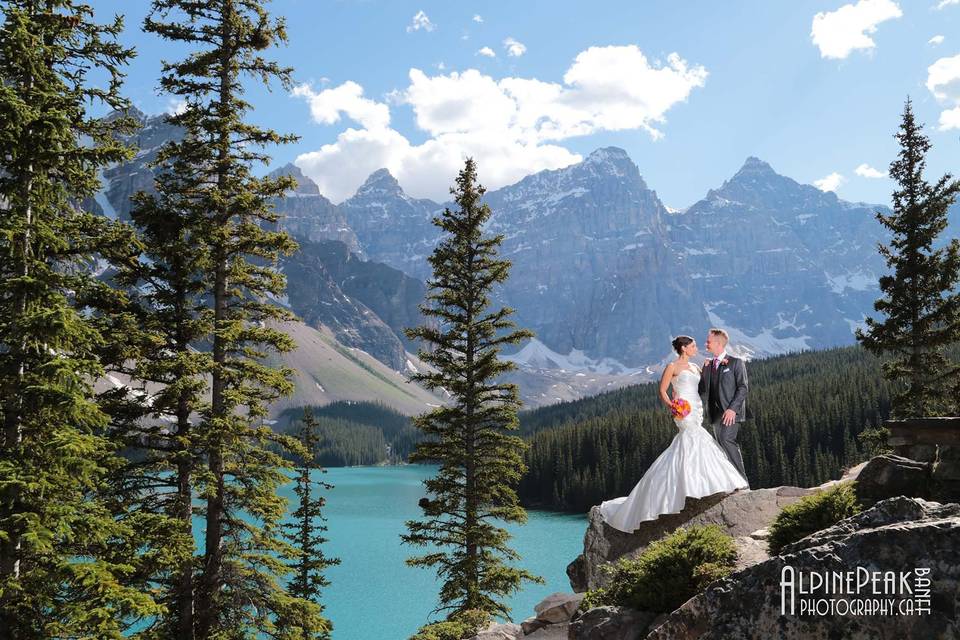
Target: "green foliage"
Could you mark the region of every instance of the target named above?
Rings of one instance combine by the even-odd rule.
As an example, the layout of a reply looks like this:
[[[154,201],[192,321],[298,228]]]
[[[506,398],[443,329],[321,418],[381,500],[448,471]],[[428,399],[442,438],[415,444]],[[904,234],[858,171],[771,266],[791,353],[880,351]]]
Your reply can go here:
[[[42,3],[13,0],[0,4],[0,270],[0,595],[0,636],[14,638],[86,637],[120,638],[131,620],[160,613],[143,575],[150,560],[141,554],[147,518],[122,518],[122,506],[105,486],[105,478],[121,464],[106,433],[108,418],[96,401],[92,384],[110,363],[111,337],[102,331],[96,311],[122,299],[122,295],[93,278],[90,267],[97,259],[121,256],[131,247],[129,232],[122,226],[82,211],[78,204],[99,190],[98,171],[130,154],[115,138],[131,124],[124,118],[98,119],[90,111],[126,107],[118,89],[132,51],[116,42],[123,28],[120,18],[98,25],[89,6],[68,0],[49,0]],[[92,68],[102,75],[96,82],[87,77]]]
[[[296,469],[295,492],[298,498],[298,507],[292,514],[293,522],[286,525],[286,538],[296,552],[291,556],[289,566],[292,576],[287,592],[303,603],[295,618],[282,625],[304,640],[318,639],[329,640],[333,626],[331,622],[321,616],[323,608],[320,604],[321,590],[330,584],[322,574],[326,568],[341,562],[336,558],[327,558],[320,547],[328,540],[322,535],[327,528],[323,523],[322,509],[326,500],[315,492],[319,488],[330,490],[334,486],[312,477],[326,471],[315,462],[319,439],[317,421],[309,409],[304,414],[298,433],[298,440],[304,452]]]
[[[581,603],[580,610],[606,605],[625,606],[652,612],[670,612],[701,591],[710,583],[731,573],[737,557],[734,541],[719,525],[704,525],[680,529],[652,543],[637,558],[622,558],[612,564],[603,566],[609,577],[608,586],[589,591]]]
[[[893,399],[893,417],[901,418],[955,415],[960,408],[960,362],[947,356],[944,349],[960,342],[960,239],[950,238],[944,246],[938,246],[938,239],[948,225],[948,210],[960,193],[960,182],[947,173],[932,185],[924,179],[925,157],[932,145],[915,119],[909,98],[905,105],[899,130],[895,137],[900,145],[899,157],[891,163],[889,173],[899,187],[892,195],[894,211],[889,215],[878,212],[876,218],[892,233],[890,244],[877,247],[891,272],[881,277],[879,284],[882,295],[873,306],[883,319],[865,318],[866,329],[857,331],[857,337],[866,348],[878,355],[884,355],[883,371],[886,378],[896,383]]]
[[[852,347],[782,356],[750,363],[750,419],[740,428],[739,437],[751,486],[758,488],[784,485],[813,486],[839,476],[842,470],[873,455],[867,443],[856,437],[867,426],[876,428],[889,415],[891,384],[882,378],[879,361],[862,348]],[[530,447],[525,458],[529,470],[517,488],[524,505],[583,513],[610,496],[626,495],[677,432],[669,416],[656,406],[657,385],[643,384],[520,414],[521,429],[530,435]]]
[[[863,445],[869,458],[894,452],[893,448],[887,444],[890,433],[886,427],[882,426],[875,427],[868,425],[857,436],[858,441]]]
[[[768,542],[771,554],[779,554],[782,548],[811,534],[831,526],[843,519],[858,513],[863,509],[857,500],[852,482],[843,482],[829,489],[819,491],[783,508],[770,527],[770,536]]]
[[[488,612],[481,610],[466,610],[452,614],[448,620],[432,623],[421,627],[415,635],[411,636],[410,640],[460,640],[475,636],[482,629],[488,626],[493,619]]]
[[[543,581],[527,571],[509,565],[506,561],[518,559],[518,554],[508,546],[509,533],[495,522],[526,522],[526,512],[519,504],[514,488],[525,469],[523,462],[524,441],[512,433],[517,427],[516,409],[521,405],[515,384],[492,382],[515,366],[497,358],[501,346],[533,335],[529,330],[516,330],[509,318],[511,308],[489,311],[491,287],[508,279],[510,262],[496,258],[502,236],[484,237],[482,230],[492,211],[479,202],[485,190],[476,183],[476,165],[470,158],[458,175],[454,194],[457,207],[432,221],[446,233],[429,258],[433,271],[426,303],[419,308],[437,323],[406,330],[407,338],[435,346],[434,351],[418,353],[423,361],[435,367],[435,372],[416,373],[410,378],[431,389],[443,388],[452,395],[449,404],[415,417],[414,424],[429,438],[420,442],[409,460],[438,462],[438,475],[423,482],[431,496],[422,502],[424,519],[407,521],[408,534],[401,536],[404,543],[431,548],[428,554],[407,559],[410,566],[435,567],[442,580],[439,610],[463,611],[477,609],[505,617],[510,613],[502,598],[518,590],[524,581]]]

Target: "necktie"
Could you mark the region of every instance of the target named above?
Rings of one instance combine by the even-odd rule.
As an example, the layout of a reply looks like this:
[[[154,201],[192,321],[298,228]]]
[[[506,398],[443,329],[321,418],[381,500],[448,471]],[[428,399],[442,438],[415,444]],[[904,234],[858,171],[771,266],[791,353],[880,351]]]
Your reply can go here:
[[[719,357],[715,357],[713,363],[714,369],[718,369],[719,365],[719,361],[720,359]]]

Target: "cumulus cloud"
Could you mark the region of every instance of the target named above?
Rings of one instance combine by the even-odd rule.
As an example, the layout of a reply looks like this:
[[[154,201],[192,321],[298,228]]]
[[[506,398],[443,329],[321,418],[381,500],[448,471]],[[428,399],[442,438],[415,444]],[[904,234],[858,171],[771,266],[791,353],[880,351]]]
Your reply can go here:
[[[958,109],[960,109],[960,54],[950,57],[944,57],[937,60],[928,68],[928,74],[926,86],[938,101],[948,107],[940,115],[939,130],[946,130],[958,128]]]
[[[869,34],[875,33],[879,24],[887,20],[902,17],[902,12],[897,4],[891,0],[860,0],[855,4],[847,4],[832,12],[820,12],[815,15],[812,22],[811,37],[814,44],[818,47],[822,58],[845,59],[855,50],[869,50],[875,48],[875,43]]]
[[[487,57],[492,57],[490,58],[496,57],[496,54],[490,47],[484,46],[476,52],[478,56],[481,55]]]
[[[472,18],[473,21],[477,23],[482,23],[484,22],[483,18],[479,14],[475,14]]]
[[[931,37],[928,43],[935,46],[943,43],[945,38],[943,35],[936,35]]]
[[[411,24],[406,27],[406,31],[409,32],[424,30],[428,32],[432,32],[436,28],[429,18],[423,10],[419,10],[412,18]]]
[[[858,166],[855,170],[856,175],[867,178],[882,178],[887,177],[887,172],[882,172],[865,163]]]
[[[308,85],[302,84],[293,89],[292,96],[305,98],[309,105],[312,117],[317,123],[332,124],[339,122],[342,113],[367,129],[384,129],[390,124],[390,114],[388,105],[363,97],[363,87],[352,81],[348,81],[336,87],[316,92]]]
[[[526,51],[526,46],[518,41],[511,37],[507,37],[503,42],[504,47],[507,52],[508,56],[515,57],[522,56]]]
[[[693,90],[704,85],[708,74],[702,66],[692,65],[673,52],[663,64],[651,63],[637,46],[591,47],[578,55],[558,83],[531,78],[507,77],[498,80],[475,69],[434,75],[415,68],[409,71],[409,84],[391,104],[411,107],[416,127],[430,136],[421,144],[414,144],[390,126],[390,106],[364,97],[362,87],[352,81],[318,93],[300,86],[293,94],[307,100],[314,120],[329,125],[344,116],[361,126],[342,131],[334,142],[297,158],[297,165],[320,185],[322,192],[336,202],[348,197],[375,170],[386,166],[412,196],[446,200],[449,186],[467,155],[477,158],[484,184],[495,189],[536,171],[559,168],[579,161],[582,157],[557,144],[563,140],[602,131],[645,130],[654,139],[660,138],[669,108],[687,100]]]
[[[960,0],[940,0],[940,2],[936,5],[936,9],[939,10],[943,9],[948,6],[960,4]]]
[[[172,116],[181,114],[187,109],[187,101],[182,98],[169,97],[167,103],[167,105],[165,110],[167,114]]]
[[[813,181],[815,186],[822,191],[827,192],[835,192],[846,180],[842,175],[836,172],[834,172],[821,179]]]
[[[960,129],[960,107],[942,111],[939,118],[939,129],[943,131],[955,129]]]

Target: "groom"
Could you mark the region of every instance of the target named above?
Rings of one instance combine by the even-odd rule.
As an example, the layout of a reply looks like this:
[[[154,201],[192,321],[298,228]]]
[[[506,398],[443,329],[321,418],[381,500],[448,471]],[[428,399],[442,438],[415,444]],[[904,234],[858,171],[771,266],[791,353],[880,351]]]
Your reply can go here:
[[[706,349],[715,357],[705,363],[699,386],[700,396],[706,396],[707,412],[716,438],[731,462],[746,479],[746,475],[740,448],[736,440],[740,425],[745,421],[745,402],[748,389],[747,374],[744,360],[727,355],[726,348],[729,338],[727,332],[718,328],[711,328],[707,334]]]

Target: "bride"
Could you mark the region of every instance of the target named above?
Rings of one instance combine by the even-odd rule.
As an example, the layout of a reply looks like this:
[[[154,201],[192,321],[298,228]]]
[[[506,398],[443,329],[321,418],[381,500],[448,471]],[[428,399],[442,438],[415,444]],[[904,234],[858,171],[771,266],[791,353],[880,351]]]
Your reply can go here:
[[[747,480],[741,475],[711,434],[702,426],[703,406],[698,390],[700,371],[689,360],[698,353],[696,342],[690,336],[678,336],[672,344],[679,357],[667,365],[659,386],[659,398],[668,409],[672,407],[671,399],[667,394],[667,387],[673,385],[673,399],[682,398],[690,404],[690,413],[682,418],[673,417],[678,431],[668,447],[652,464],[628,496],[605,501],[599,506],[602,517],[613,528],[630,533],[642,522],[655,519],[660,515],[679,512],[683,509],[686,497],[698,498],[749,487]]]

